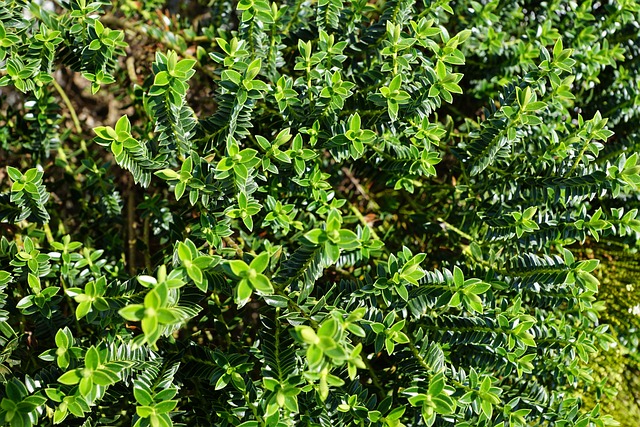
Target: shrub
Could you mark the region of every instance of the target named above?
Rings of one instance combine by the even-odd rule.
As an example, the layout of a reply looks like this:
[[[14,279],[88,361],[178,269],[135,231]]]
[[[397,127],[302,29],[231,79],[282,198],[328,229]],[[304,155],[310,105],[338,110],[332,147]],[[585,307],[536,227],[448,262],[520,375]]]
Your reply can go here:
[[[63,425],[378,426],[601,426],[618,424],[596,400],[606,386],[590,364],[599,352],[636,338],[629,332],[619,341],[597,317],[606,307],[596,297],[601,279],[597,259],[577,256],[602,239],[635,248],[640,232],[638,213],[638,29],[640,6],[632,0],[597,2],[459,1],[296,1],[275,3],[258,0],[194,2],[30,2],[0,1],[1,110],[0,243],[0,372],[4,380],[0,419],[10,426]]]

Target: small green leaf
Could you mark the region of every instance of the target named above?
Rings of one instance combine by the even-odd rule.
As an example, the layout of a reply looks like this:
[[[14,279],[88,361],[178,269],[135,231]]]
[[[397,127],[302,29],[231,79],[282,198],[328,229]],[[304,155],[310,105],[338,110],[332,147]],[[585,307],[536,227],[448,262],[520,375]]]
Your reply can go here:
[[[14,182],[17,181],[21,180],[23,176],[21,172],[17,169],[13,167],[7,165],[6,169],[9,176]]]
[[[136,409],[136,414],[142,418],[147,418],[154,414],[155,412],[154,408],[152,406],[148,406],[144,405],[146,406],[137,406]]]
[[[150,288],[154,287],[157,283],[156,279],[154,277],[146,275],[141,275],[143,276],[137,276],[136,278],[139,283],[145,287]]]
[[[169,84],[170,82],[170,78],[169,74],[165,71],[162,71],[155,75],[155,76],[153,84],[156,86],[165,86]]]
[[[183,195],[186,189],[186,183],[182,181],[177,183],[176,183],[175,187],[174,192],[176,199],[177,200],[179,200]]]
[[[91,370],[93,371],[97,369],[100,364],[100,358],[98,350],[93,346],[91,346],[87,351],[86,355],[85,356],[85,364],[86,368]]]
[[[162,169],[164,170],[156,171],[154,174],[164,180],[175,180],[179,179],[180,175],[175,171],[171,169]]]
[[[153,398],[147,390],[145,386],[139,383],[137,385],[134,381],[134,396],[136,400],[139,404],[143,406],[150,405],[153,403]]]
[[[144,312],[145,308],[142,304],[135,304],[126,306],[119,310],[120,316],[129,321],[137,321],[141,320],[144,316]]]
[[[183,263],[192,261],[192,255],[191,251],[187,245],[182,242],[178,242],[178,255],[180,259]]]
[[[304,237],[312,243],[317,244],[323,243],[326,239],[326,233],[324,230],[318,229],[314,229],[306,233]]]
[[[116,133],[119,135],[122,133],[126,133],[127,134],[130,132],[131,128],[130,122],[128,116],[124,115],[117,122],[115,128]]]
[[[454,281],[454,285],[459,288],[463,286],[464,286],[464,276],[462,271],[459,267],[455,266],[454,268],[453,277]]]
[[[350,121],[350,130],[356,132],[360,130],[361,126],[361,120],[360,115],[356,112],[352,117]]]
[[[155,405],[155,407],[156,413],[161,414],[171,412],[177,405],[178,401],[174,400],[169,400],[161,402],[160,402]]]
[[[340,249],[339,246],[333,243],[329,242],[325,242],[324,246],[325,252],[330,262],[333,263],[337,262],[339,258],[340,253]]]
[[[145,334],[148,338],[150,336],[154,336],[159,325],[158,318],[155,314],[151,316],[146,316],[142,319],[141,323],[142,329]]]
[[[402,78],[400,74],[398,74],[393,78],[388,87],[391,92],[392,93],[399,90],[401,86],[402,82]]]
[[[339,230],[340,240],[340,244],[342,245],[346,245],[354,242],[358,239],[357,235],[353,232],[349,230],[344,229],[340,229],[342,230]]]
[[[177,71],[183,72],[186,73],[192,69],[197,62],[195,59],[183,59],[176,64],[175,69]]]
[[[236,304],[242,306],[246,304],[249,300],[253,291],[252,287],[249,284],[247,280],[241,280],[238,284],[236,290]]]
[[[71,344],[70,337],[71,333],[67,326],[63,329],[58,330],[55,336],[55,342],[58,347],[61,348],[67,349]]]
[[[168,325],[177,323],[181,321],[180,316],[176,313],[175,309],[160,308],[157,312],[157,317],[160,324]]]
[[[269,255],[267,252],[263,252],[263,253],[259,255],[251,261],[250,265],[249,267],[254,270],[258,273],[262,273],[267,268],[269,261]]]
[[[263,294],[271,294],[275,291],[269,280],[266,276],[262,274],[258,274],[256,277],[251,279],[251,283],[255,290]]]
[[[187,271],[188,275],[196,284],[200,284],[203,283],[204,278],[201,269],[199,268],[195,265],[192,264],[187,267]]]
[[[106,386],[114,384],[120,380],[117,374],[109,370],[105,369],[94,371],[92,375],[92,380],[94,384],[102,386]]]
[[[65,373],[58,378],[58,382],[59,382],[66,385],[73,385],[78,384],[83,377],[82,378],[81,370],[79,369],[75,369]]]
[[[242,277],[243,273],[246,273],[249,269],[249,267],[244,261],[240,260],[232,260],[227,262],[232,272],[237,276]]]

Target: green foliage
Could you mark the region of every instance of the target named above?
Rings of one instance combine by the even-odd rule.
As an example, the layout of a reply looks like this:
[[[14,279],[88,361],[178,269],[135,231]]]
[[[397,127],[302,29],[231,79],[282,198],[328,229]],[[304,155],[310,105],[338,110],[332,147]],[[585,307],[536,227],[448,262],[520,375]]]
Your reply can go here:
[[[15,205],[16,209],[20,211],[12,220],[18,222],[27,219],[40,223],[47,222],[50,218],[44,206],[50,196],[42,183],[43,172],[37,168],[32,168],[28,170],[23,174],[16,168],[8,166],[6,170],[13,183],[11,187],[9,202]]]
[[[0,1],[0,340],[0,424],[14,426],[310,426],[518,426],[597,427],[635,423],[638,355],[637,241],[640,236],[639,94],[640,8],[635,0],[581,1],[389,1],[382,2],[225,0],[170,2],[133,0],[32,2]]]

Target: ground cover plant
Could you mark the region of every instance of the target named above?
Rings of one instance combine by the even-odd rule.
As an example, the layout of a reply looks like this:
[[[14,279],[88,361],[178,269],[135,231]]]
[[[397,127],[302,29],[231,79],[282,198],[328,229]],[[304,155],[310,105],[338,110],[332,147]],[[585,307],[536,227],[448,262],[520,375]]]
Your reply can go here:
[[[638,158],[640,5],[634,0],[572,1],[318,0],[112,1],[63,0],[52,2],[0,1],[0,386],[0,424],[12,426],[461,426],[587,426],[634,425],[638,411],[638,262],[640,162]]]

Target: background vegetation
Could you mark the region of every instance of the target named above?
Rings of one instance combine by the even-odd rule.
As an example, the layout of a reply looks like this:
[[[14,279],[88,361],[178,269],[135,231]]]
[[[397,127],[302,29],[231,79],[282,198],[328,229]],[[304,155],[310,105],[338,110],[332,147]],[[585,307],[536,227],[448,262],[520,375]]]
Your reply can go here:
[[[638,137],[640,5],[634,0],[573,1],[519,1],[295,0],[271,3],[264,0],[43,2],[0,0],[0,377],[0,423],[13,426],[352,426],[635,426],[639,414],[638,353],[640,300],[637,240],[640,235]]]

